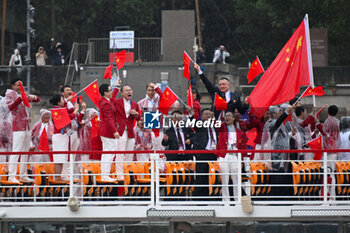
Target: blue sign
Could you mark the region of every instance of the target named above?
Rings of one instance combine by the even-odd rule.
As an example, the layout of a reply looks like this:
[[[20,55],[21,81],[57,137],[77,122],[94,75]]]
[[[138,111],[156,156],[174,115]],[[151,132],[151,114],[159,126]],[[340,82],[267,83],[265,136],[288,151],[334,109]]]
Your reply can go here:
[[[143,127],[146,129],[160,129],[161,127],[161,113],[158,112],[160,111],[155,111],[157,112],[144,112],[143,115]]]

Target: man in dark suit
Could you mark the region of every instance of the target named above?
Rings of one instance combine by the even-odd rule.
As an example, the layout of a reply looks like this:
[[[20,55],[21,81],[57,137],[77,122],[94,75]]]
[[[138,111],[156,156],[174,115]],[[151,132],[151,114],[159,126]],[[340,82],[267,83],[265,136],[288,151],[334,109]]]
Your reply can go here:
[[[207,78],[204,74],[200,68],[199,64],[195,64],[194,67],[197,71],[207,90],[212,99],[213,103],[212,110],[213,108],[214,114],[216,119],[221,119],[223,120],[224,115],[224,111],[220,111],[216,110],[214,105],[215,95],[217,94],[221,97],[226,100],[227,104],[227,111],[234,112],[236,108],[237,108],[240,113],[244,114],[249,107],[250,106],[246,103],[242,104],[239,93],[234,93],[230,91],[230,83],[228,79],[224,77],[220,79],[219,83],[219,87],[214,86]]]
[[[195,136],[193,130],[190,128],[184,127],[180,127],[180,126],[179,122],[183,120],[181,112],[175,110],[172,114],[172,126],[168,129],[165,131],[164,136],[162,141],[162,145],[166,147],[167,150],[190,150]],[[166,157],[168,161],[176,161],[191,160],[193,155],[191,154],[185,154],[177,153],[175,154],[166,154]]]
[[[99,91],[102,97],[99,102],[100,115],[101,123],[100,134],[103,147],[103,151],[117,151],[117,141],[120,136],[117,131],[116,122],[116,109],[114,103],[116,101],[112,96],[112,89],[110,85],[106,84],[102,84],[99,89]],[[112,182],[116,181],[109,176],[110,172],[111,164],[115,155],[113,154],[102,154],[101,161],[101,166],[102,180]],[[117,95],[120,90],[116,88],[113,93],[113,95]]]
[[[135,136],[133,128],[133,124],[134,120],[138,121],[141,117],[138,104],[132,100],[133,91],[129,86],[125,86],[121,88],[121,92],[122,98],[115,100],[114,104],[116,111],[117,130],[120,136],[117,143],[117,151],[126,151],[134,149],[135,141]],[[133,154],[116,154],[116,171],[118,180],[123,180],[125,176],[121,175],[123,171],[122,161],[126,161],[129,162],[133,161]],[[117,97],[114,94],[113,97]]]
[[[215,128],[210,126],[207,127],[196,128],[196,133],[194,141],[193,150],[216,150],[216,146],[218,141],[218,134]],[[203,154],[195,154],[196,160],[196,167],[196,178],[195,185],[209,185],[209,175],[202,175],[202,173],[209,173],[209,167],[208,162],[201,162],[204,161],[217,161],[217,156],[213,153],[207,153]],[[194,193],[195,191],[195,196],[209,196],[209,187],[196,187]],[[201,111],[201,118],[203,122],[207,121],[211,119],[212,113],[210,109],[206,108]]]

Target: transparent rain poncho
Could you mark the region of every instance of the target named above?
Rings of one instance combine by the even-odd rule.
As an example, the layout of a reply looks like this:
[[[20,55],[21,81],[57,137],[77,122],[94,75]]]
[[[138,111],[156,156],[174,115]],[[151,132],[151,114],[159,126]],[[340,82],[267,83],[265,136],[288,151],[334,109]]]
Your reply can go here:
[[[8,108],[5,97],[0,96],[0,145],[0,151],[11,151],[12,149],[12,115]]]

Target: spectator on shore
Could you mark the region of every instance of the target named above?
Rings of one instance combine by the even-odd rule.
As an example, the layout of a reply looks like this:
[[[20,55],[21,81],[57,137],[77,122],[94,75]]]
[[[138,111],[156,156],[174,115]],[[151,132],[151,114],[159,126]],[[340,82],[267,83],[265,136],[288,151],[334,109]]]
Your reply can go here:
[[[9,64],[10,67],[18,66],[22,66],[22,62],[20,52],[18,49],[15,49],[14,52],[14,54],[12,54]]]
[[[225,45],[220,45],[218,49],[215,50],[214,54],[213,63],[215,64],[219,63],[226,64],[225,59],[225,58],[230,56],[229,52],[228,52],[224,46]]]
[[[37,53],[36,54],[36,62],[37,66],[45,66],[46,64],[46,59],[48,58],[45,50],[42,46],[40,46]]]

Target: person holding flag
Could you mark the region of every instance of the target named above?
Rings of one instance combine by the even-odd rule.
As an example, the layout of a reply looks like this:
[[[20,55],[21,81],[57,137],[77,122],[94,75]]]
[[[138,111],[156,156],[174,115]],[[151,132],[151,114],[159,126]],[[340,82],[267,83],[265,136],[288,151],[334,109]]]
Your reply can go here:
[[[234,93],[230,91],[231,84],[230,83],[229,79],[225,77],[221,78],[219,82],[219,87],[214,86],[214,84],[209,81],[200,68],[199,64],[194,64],[194,67],[197,71],[207,90],[213,101],[213,105],[212,107],[216,119],[223,119],[225,111],[221,110],[218,110],[216,105],[214,103],[215,103],[216,95],[217,95],[226,101],[227,105],[226,110],[229,111],[234,112],[236,108],[242,114],[244,114],[249,107],[246,103],[242,104],[240,95],[238,93]]]
[[[77,118],[79,108],[79,104],[75,104],[72,113],[68,113],[69,111],[65,106],[65,102],[62,95],[56,94],[50,99],[50,103],[53,105],[53,109],[51,111],[53,117],[54,129],[54,133],[52,137],[52,151],[70,151],[71,147],[71,143],[70,136],[72,133],[71,125],[71,121]],[[54,154],[53,158],[55,174],[62,174],[61,176],[57,176],[54,178],[58,181],[64,180],[68,180],[67,176],[69,173],[68,154]]]
[[[54,125],[51,118],[51,113],[50,111],[45,109],[41,109],[40,112],[40,118],[33,126],[31,132],[31,146],[30,150],[33,151],[37,150],[41,151],[41,147],[40,143],[43,144],[47,144],[46,149],[51,145],[52,145],[52,138],[54,131]],[[50,158],[48,154],[41,154],[39,155],[31,155],[30,157],[30,161],[39,163],[44,162],[50,162]]]
[[[163,94],[160,88],[161,87],[156,86],[153,82],[151,82],[147,84],[146,89],[146,94],[145,98],[141,99],[138,103],[139,109],[141,109],[143,111],[157,111],[158,109],[160,98],[160,97]]]
[[[324,123],[319,123],[318,119],[316,117],[316,127],[319,131],[323,137],[323,148],[326,149],[336,149],[338,148],[339,138],[339,133],[340,131],[339,126],[340,122],[336,117],[336,116],[338,112],[338,107],[335,105],[331,105],[328,109],[328,116]],[[335,162],[338,158],[336,157],[338,157],[337,153],[328,152],[327,155],[327,165],[324,164],[324,169],[329,168],[333,174],[331,174],[332,181],[332,185],[330,194],[334,197],[335,195],[335,179],[334,172],[336,172],[336,167]]]
[[[77,100],[77,96],[75,95],[74,94],[70,85],[64,84],[60,90],[62,95],[64,99],[64,107],[67,107],[68,111],[68,113],[72,113],[74,110],[74,105],[76,104]],[[76,118],[74,119],[72,119],[71,126],[72,134],[70,138],[71,142],[71,150],[76,152],[80,144],[78,133],[78,125],[79,127],[78,119],[79,113],[78,113]]]
[[[13,135],[12,152],[23,151],[29,151],[31,138],[30,135],[30,118],[28,108],[30,107],[29,102],[39,102],[40,98],[35,95],[29,95],[24,91],[21,79],[15,79],[11,81],[11,85],[12,89],[8,89],[5,96],[7,105],[12,117],[12,129]],[[33,179],[30,179],[27,174],[27,169],[28,155],[9,155],[9,176],[8,181],[13,182],[20,183],[16,178],[17,170],[17,163],[20,156],[20,180],[24,182],[33,182]]]

